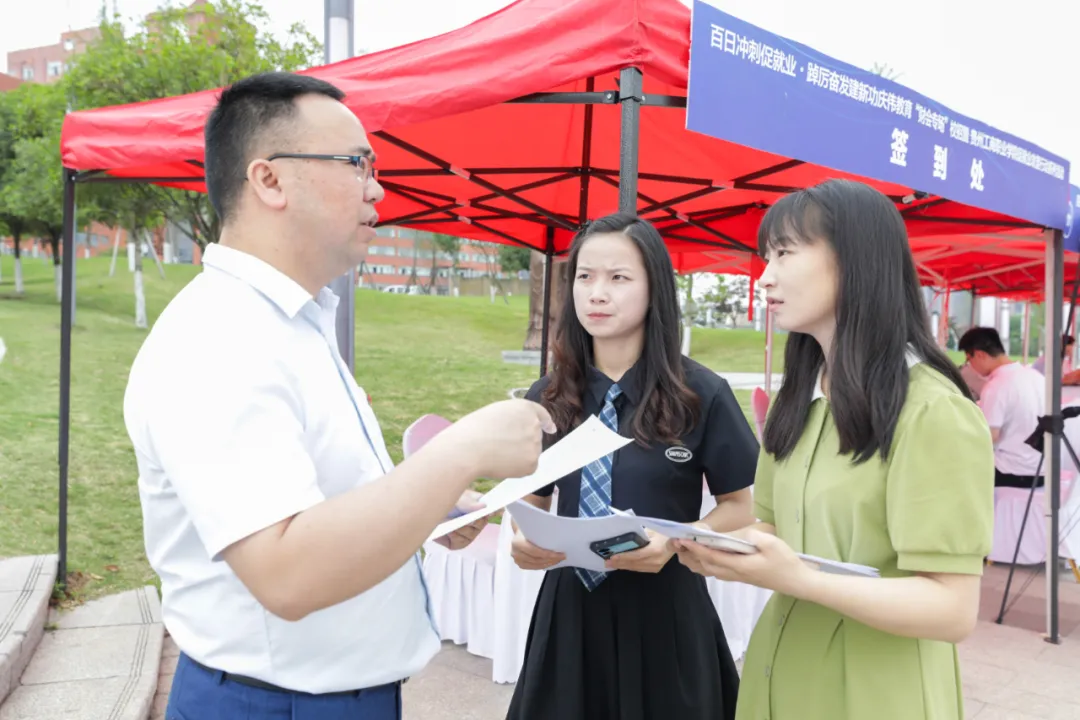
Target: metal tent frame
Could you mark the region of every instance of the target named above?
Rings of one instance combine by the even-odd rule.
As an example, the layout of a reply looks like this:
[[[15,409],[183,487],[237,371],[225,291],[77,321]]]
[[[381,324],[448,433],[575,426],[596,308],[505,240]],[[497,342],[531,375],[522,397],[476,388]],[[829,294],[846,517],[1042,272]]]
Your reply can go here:
[[[424,210],[381,221],[381,225],[436,223],[447,218],[461,220],[513,244],[544,252],[546,258],[543,281],[543,322],[540,375],[547,373],[549,341],[548,324],[552,290],[552,259],[556,256],[555,233],[560,230],[575,232],[589,219],[589,184],[592,179],[618,188],[618,209],[646,216],[659,212],[662,216],[650,218],[664,237],[702,247],[752,253],[756,250],[707,223],[762,207],[758,204],[682,213],[673,206],[731,188],[787,193],[801,188],[759,183],[769,176],[805,164],[792,158],[721,184],[709,179],[638,173],[642,106],[685,109],[686,96],[644,95],[642,70],[630,65],[619,70],[618,91],[594,91],[594,78],[587,79],[586,92],[538,92],[508,101],[513,104],[584,105],[585,115],[582,161],[579,167],[478,168],[462,169],[383,130],[373,132],[377,137],[431,164],[432,168],[390,170],[379,173],[383,188],[418,203]],[[100,170],[78,171],[64,167],[59,436],[58,575],[61,586],[66,588],[68,556],[68,491],[69,477],[72,326],[74,306],[74,234],[76,185],[84,183],[149,183],[178,185],[201,182],[202,177],[117,177]],[[455,212],[462,205],[453,198],[397,183],[394,178],[452,173],[486,189],[489,195],[467,202],[469,206],[491,214],[468,218]],[[618,170],[595,167],[591,162],[593,109],[596,105],[619,105],[621,114]],[[1047,413],[1056,417],[1056,431],[1048,445],[1049,468],[1053,480],[1050,505],[1051,537],[1057,537],[1060,500],[1061,366],[1050,362]],[[576,178],[582,180],[578,217],[558,215],[521,196],[528,189]],[[546,247],[540,249],[489,226],[485,220],[516,218],[545,226]],[[1062,297],[1063,234],[1046,230],[1047,282],[1048,297]],[[1053,574],[1048,631],[1050,642],[1059,642],[1057,589],[1058,543],[1051,543],[1048,575]],[[664,201],[644,195],[638,189],[638,179],[669,181],[692,189]],[[911,198],[893,197],[894,202],[906,205],[900,213],[915,220],[920,211],[948,201],[921,193]],[[1061,355],[1061,309],[1051,313],[1052,329],[1046,346],[1049,358]],[[540,173],[549,177],[506,189],[487,176]],[[1019,220],[980,221],[981,227],[1034,228],[1039,226]],[[517,213],[484,202],[497,197],[525,208]],[[959,224],[971,222],[961,218],[933,217],[933,222]],[[710,238],[688,237],[678,231],[690,227]],[[188,159],[189,164],[201,168],[203,163]],[[353,348],[343,348],[344,358]],[[648,205],[638,208],[639,199]]]

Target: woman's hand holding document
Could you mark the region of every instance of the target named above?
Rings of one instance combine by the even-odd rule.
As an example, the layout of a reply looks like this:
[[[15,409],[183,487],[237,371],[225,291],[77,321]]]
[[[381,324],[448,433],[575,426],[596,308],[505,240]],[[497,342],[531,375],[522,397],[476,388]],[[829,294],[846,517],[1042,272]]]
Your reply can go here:
[[[537,471],[527,477],[504,480],[487,493],[479,498],[480,508],[444,522],[437,526],[428,539],[430,541],[449,534],[497,511],[518,500],[556,481],[560,478],[624,446],[632,441],[610,430],[596,416],[592,416],[540,455]]]
[[[511,556],[517,566],[524,570],[545,570],[565,564],[566,553],[541,547],[527,538],[519,526],[511,544]],[[516,506],[529,504],[524,501],[516,501],[509,510],[512,515]],[[528,511],[522,510],[519,514],[523,515]]]
[[[507,508],[519,530],[514,557],[516,563],[524,569],[553,569],[561,567],[574,567],[601,572],[613,570],[607,563],[609,558],[649,545],[648,533],[633,515],[610,515],[598,517],[563,517],[544,511],[520,499]]]
[[[634,518],[646,527],[668,536],[681,561],[697,572],[708,575],[716,575],[711,570],[716,569],[725,575],[720,579],[733,580],[768,587],[748,578],[766,579],[775,584],[786,584],[787,579],[797,579],[803,570],[810,569],[839,574],[878,578],[879,573],[876,569],[861,565],[832,560],[794,552],[788,545],[774,535],[749,529],[730,534],[719,533],[699,525],[692,525],[655,518],[641,517],[613,508],[612,513]],[[781,592],[777,587],[768,588]]]

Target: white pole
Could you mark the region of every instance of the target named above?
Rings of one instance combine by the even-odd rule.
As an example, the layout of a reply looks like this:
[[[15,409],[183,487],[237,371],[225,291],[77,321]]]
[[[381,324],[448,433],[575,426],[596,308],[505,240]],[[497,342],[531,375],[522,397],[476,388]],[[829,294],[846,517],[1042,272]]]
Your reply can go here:
[[[165,273],[160,259],[154,246],[153,237],[152,233],[148,233],[146,241],[146,244],[152,256],[159,271],[160,276],[163,280],[165,277]]]
[[[354,56],[353,37],[354,0],[324,0],[324,32],[325,60],[327,64],[338,62]],[[341,357],[351,372],[355,370],[355,268],[351,268],[347,273],[332,281],[329,287],[339,299],[336,316],[336,334]]]
[[[1046,384],[1045,415],[1058,416],[1061,411],[1060,381],[1062,365],[1061,361],[1062,309],[1062,280],[1058,275],[1058,254],[1062,240],[1057,230],[1045,230],[1044,235],[1046,254],[1045,273],[1045,290],[1046,294],[1045,379]],[[1045,563],[1046,601],[1046,633],[1050,640],[1057,642],[1057,569],[1055,565],[1059,540],[1056,530],[1054,499],[1055,490],[1060,480],[1060,439],[1048,432],[1044,437],[1044,503],[1047,549]]]
[[[1024,312],[1022,332],[1022,361],[1024,365],[1028,364],[1030,337],[1031,302],[1024,302]]]

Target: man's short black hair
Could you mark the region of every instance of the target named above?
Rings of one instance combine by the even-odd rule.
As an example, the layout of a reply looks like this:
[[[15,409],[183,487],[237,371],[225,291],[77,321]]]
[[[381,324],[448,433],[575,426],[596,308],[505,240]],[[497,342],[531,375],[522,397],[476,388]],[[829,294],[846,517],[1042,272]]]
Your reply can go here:
[[[1005,350],[998,331],[991,327],[975,327],[968,330],[959,340],[958,349],[966,354],[971,355],[978,351],[982,351],[994,358],[1005,354]]]
[[[1062,358],[1065,359],[1068,355],[1070,346],[1074,344],[1074,339],[1072,335],[1067,334],[1063,334],[1062,339],[1062,347],[1061,345]]]
[[[245,177],[250,154],[260,138],[283,121],[296,115],[295,98],[308,94],[321,94],[342,102],[346,94],[332,84],[316,78],[285,72],[266,72],[247,77],[224,89],[205,126],[205,178],[210,201],[221,222],[225,222],[234,210]]]

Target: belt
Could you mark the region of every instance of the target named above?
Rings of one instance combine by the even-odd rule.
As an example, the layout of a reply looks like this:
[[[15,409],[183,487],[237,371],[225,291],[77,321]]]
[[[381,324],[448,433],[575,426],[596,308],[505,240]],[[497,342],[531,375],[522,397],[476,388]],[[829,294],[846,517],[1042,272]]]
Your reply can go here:
[[[363,693],[383,689],[388,689],[397,687],[408,681],[408,678],[377,686],[353,690],[335,691],[324,693],[310,693],[292,690],[250,677],[218,670],[208,667],[188,656],[187,659],[198,668],[215,675],[220,674],[223,679],[247,686],[273,692],[297,695],[316,695],[321,697],[344,696],[358,696]]]

